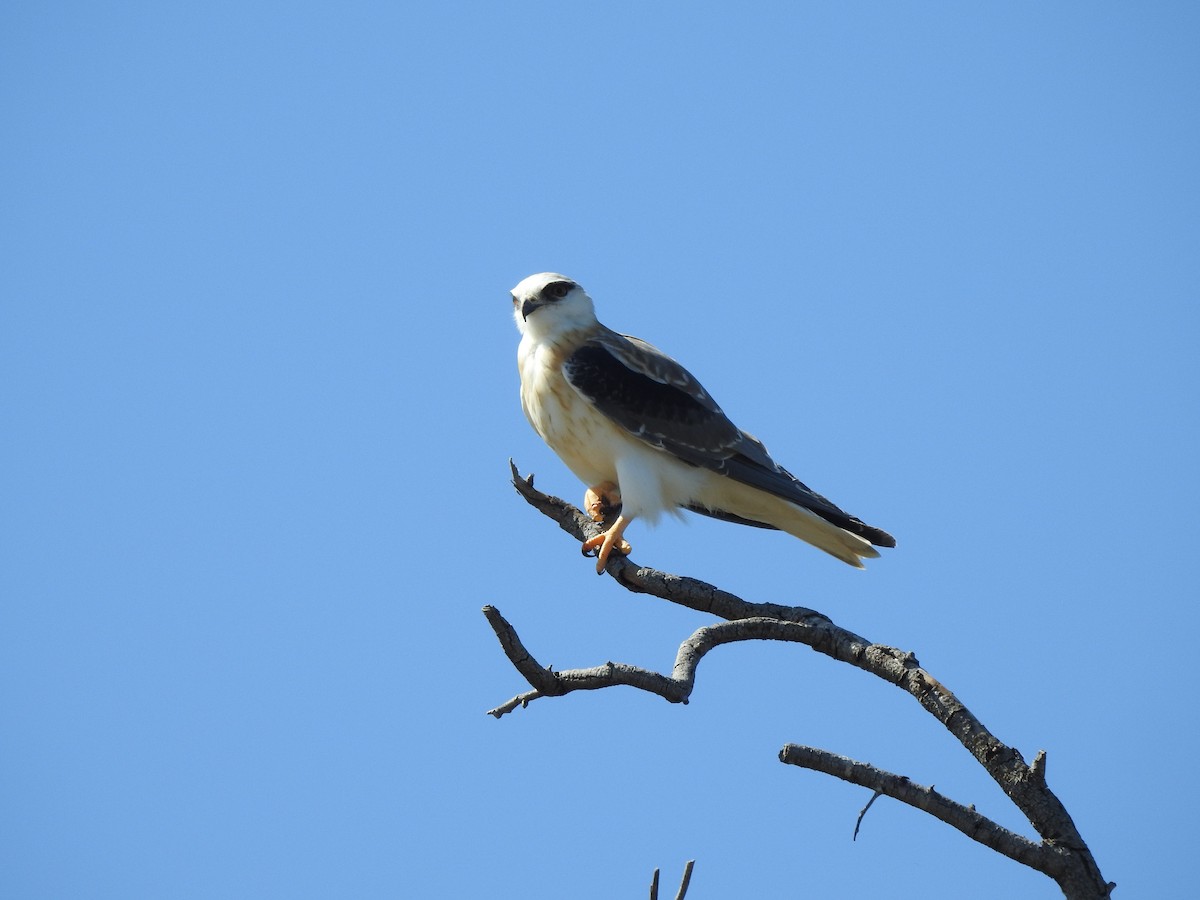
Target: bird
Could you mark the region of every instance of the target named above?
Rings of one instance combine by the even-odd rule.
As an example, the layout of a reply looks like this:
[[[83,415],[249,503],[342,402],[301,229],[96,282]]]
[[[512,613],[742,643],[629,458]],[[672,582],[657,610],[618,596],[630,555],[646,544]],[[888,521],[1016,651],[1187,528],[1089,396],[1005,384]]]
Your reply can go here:
[[[521,335],[518,350],[521,407],[534,430],[586,486],[584,509],[599,524],[617,518],[600,534],[583,542],[584,555],[596,554],[596,573],[602,573],[614,551],[627,556],[632,548],[623,536],[634,519],[653,524],[665,513],[680,515],[684,509],[736,523],[784,531],[852,566],[863,569],[863,559],[881,556],[876,547],[893,548],[897,542],[890,534],[851,515],[805,485],[772,458],[761,440],[735,426],[699,381],[679,363],[642,339],[613,331],[598,321],[593,300],[578,283],[559,273],[544,272],[524,278],[511,291],[514,320]]]

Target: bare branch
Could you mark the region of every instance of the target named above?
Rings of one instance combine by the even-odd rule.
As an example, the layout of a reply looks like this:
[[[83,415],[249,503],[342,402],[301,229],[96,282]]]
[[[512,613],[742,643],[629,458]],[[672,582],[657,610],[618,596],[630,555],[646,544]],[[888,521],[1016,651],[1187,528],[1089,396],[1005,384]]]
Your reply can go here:
[[[686,702],[692,691],[697,663],[711,647],[737,640],[764,639],[800,642],[836,660],[853,665],[905,690],[950,731],[988,772],[1031,823],[1043,840],[1040,846],[1003,829],[971,810],[895,775],[811,748],[797,748],[798,758],[785,760],[878,790],[943,819],[976,840],[1055,878],[1068,898],[1104,898],[1116,885],[1106,882],[1067,811],[1046,784],[1044,750],[1028,765],[1017,750],[1002,743],[943,685],[922,667],[912,653],[872,642],[833,623],[827,616],[809,608],[750,602],[702,581],[638,566],[622,555],[612,554],[605,571],[629,591],[651,595],[726,619],[727,623],[701,628],[680,646],[672,677],[613,663],[593,669],[554,673],[538,665],[524,650],[511,627],[494,610],[484,609],[508,656],[535,689],[491,711],[497,717],[540,696],[626,684],[659,694],[672,702]],[[522,478],[510,459],[514,485],[524,499],[580,541],[600,533],[600,527],[571,504],[533,489],[533,477]]]
[[[690,881],[691,876],[695,861],[690,859],[686,864],[679,889],[674,900],[684,900]],[[658,890],[659,886],[660,870],[656,868],[653,873],[650,891],[650,900],[658,900]]]
[[[803,624],[764,617],[748,618],[702,627],[680,645],[671,677],[629,664],[609,662],[589,669],[573,669],[556,672],[538,663],[522,644],[514,629],[495,607],[485,606],[483,611],[511,662],[535,690],[517,696],[488,712],[497,718],[541,696],[559,696],[579,690],[593,690],[620,685],[627,685],[662,697],[670,702],[686,704],[694,688],[697,668],[701,660],[711,649],[724,644],[748,640],[774,640],[811,644],[813,638],[810,627]]]
[[[637,566],[620,554],[614,553],[607,562],[606,571],[631,592],[649,594],[692,609],[726,619],[740,619],[756,616],[765,616],[788,621],[830,622],[827,616],[810,609],[769,603],[751,603],[737,596],[698,579],[675,575]],[[556,497],[544,494],[533,487],[533,476],[521,477],[510,459],[514,487],[529,504],[559,524],[560,528],[581,542],[602,532],[601,526],[568,502]]]
[[[695,860],[690,860],[686,862],[679,890],[678,891],[675,900],[684,900],[686,894],[690,883],[690,880],[694,866]]]
[[[672,702],[686,702],[687,696],[683,689],[689,693],[695,678],[679,679],[631,665],[609,662],[597,667],[554,672],[551,668],[541,666],[524,647],[513,628],[494,606],[484,606],[483,611],[497,636],[505,653],[518,671],[524,676],[534,690],[517,696],[487,713],[497,718],[542,696],[559,696],[579,690],[594,690],[619,685],[627,685],[662,696]]]
[[[908,779],[821,749],[788,743],[780,752],[781,762],[821,772],[873,790],[876,797],[883,794],[928,813],[956,828],[973,839],[1008,857],[1054,877],[1063,870],[1062,853],[1031,841],[1006,829],[970,808],[937,793],[933,788],[917,785]]]

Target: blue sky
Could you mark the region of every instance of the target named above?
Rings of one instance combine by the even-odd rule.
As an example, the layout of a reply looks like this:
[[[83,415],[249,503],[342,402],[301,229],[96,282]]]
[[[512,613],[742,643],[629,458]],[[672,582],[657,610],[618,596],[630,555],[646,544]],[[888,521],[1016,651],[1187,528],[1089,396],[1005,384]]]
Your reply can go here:
[[[891,896],[972,897],[1058,897],[1056,886],[912,809],[880,800],[850,842],[866,791],[776,762],[783,743],[810,743],[912,777],[1028,835],[1029,827],[961,747],[904,694],[798,646],[728,646],[707,657],[689,707],[622,689],[541,701],[498,722],[483,712],[524,689],[478,611],[496,604],[541,660],[562,669],[618,660],[664,670],[704,616],[620,591],[506,483],[510,455],[546,489],[577,501],[583,489],[528,427],[519,410],[508,288],[533,271],[561,270],[586,285],[607,325],[645,337],[686,363],[732,415],[807,483],[898,538],[900,546],[860,574],[787,537],[698,519],[630,530],[635,561],[712,581],[749,599],[811,605],[873,640],[911,650],[999,736],[1027,756],[1047,749],[1049,778],[1121,896],[1181,896],[1195,787],[1184,773],[1196,682],[1184,640],[1198,629],[1191,520],[1197,505],[1200,16],[1192,4],[762,4],[734,11],[725,4],[277,4],[252,2],[193,4],[8,3],[0,17],[0,382],[4,427],[0,593],[0,895],[19,897],[642,897],[655,866],[673,887],[686,859],[698,859],[689,898]]]

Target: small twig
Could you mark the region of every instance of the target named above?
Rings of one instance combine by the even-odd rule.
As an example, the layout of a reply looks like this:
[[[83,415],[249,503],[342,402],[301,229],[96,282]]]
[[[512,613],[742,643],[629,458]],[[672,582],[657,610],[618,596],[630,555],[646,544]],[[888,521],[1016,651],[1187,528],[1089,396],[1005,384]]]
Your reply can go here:
[[[882,795],[882,791],[876,790],[870,799],[860,812],[857,818],[852,838],[852,841],[856,841],[860,828],[861,824],[866,813],[878,797]]]

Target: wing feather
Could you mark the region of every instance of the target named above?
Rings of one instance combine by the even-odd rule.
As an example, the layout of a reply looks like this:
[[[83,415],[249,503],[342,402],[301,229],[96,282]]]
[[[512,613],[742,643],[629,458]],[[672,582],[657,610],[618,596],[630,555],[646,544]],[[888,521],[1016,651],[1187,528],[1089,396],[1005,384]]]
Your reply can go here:
[[[835,525],[860,536],[878,546],[895,547],[892,536],[855,518],[806,486],[771,458],[763,443],[735,426],[703,387],[684,367],[646,342],[605,329],[567,356],[562,371],[570,385],[605,415],[634,436],[693,465],[700,466],[799,505]],[[761,526],[720,510],[697,509],[709,515]]]

